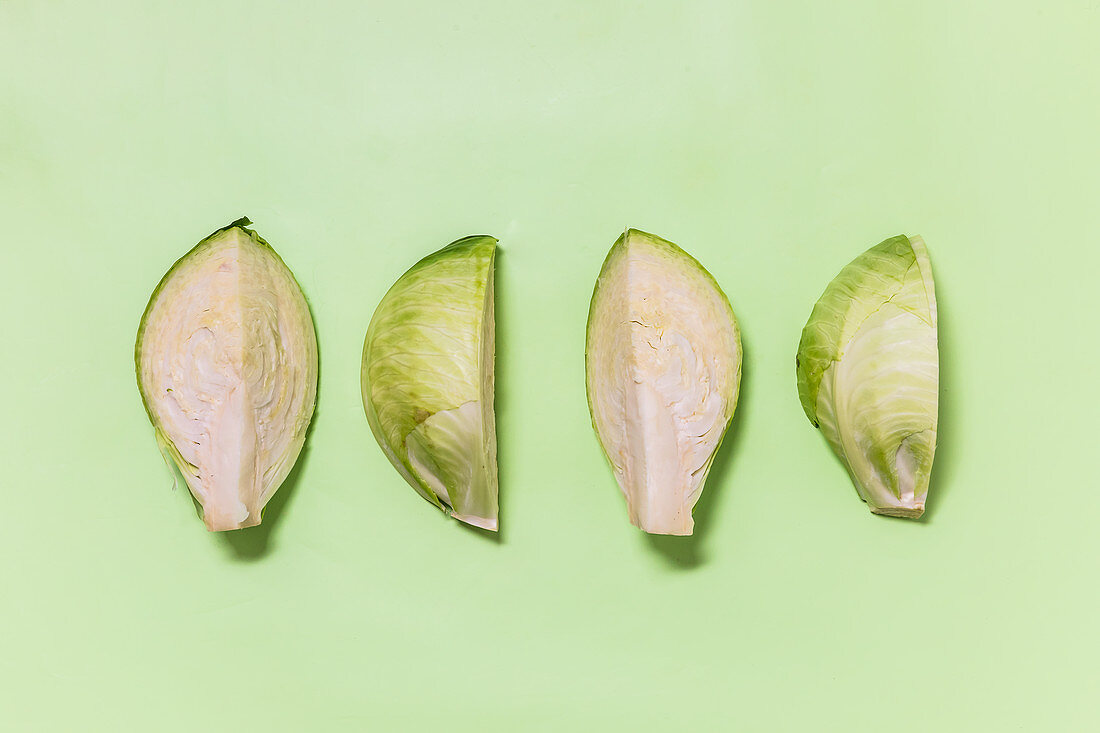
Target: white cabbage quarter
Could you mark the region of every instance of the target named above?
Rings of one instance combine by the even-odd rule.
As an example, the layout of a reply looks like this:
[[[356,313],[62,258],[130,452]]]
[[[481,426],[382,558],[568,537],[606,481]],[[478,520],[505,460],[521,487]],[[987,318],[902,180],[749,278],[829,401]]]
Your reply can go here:
[[[672,242],[629,228],[610,249],[593,292],[587,329],[586,366],[587,394],[594,427],[627,503],[630,521],[648,534],[691,535],[694,527],[692,511],[700,496],[712,462],[732,418],[737,403],[742,357],[739,329],[729,301],[711,275],[696,260]]]
[[[361,388],[367,419],[377,441],[399,474],[427,501],[462,522],[495,532],[498,526],[498,497],[494,400],[494,263],[497,239],[475,235],[456,241],[418,262],[393,285],[377,307],[367,331],[361,365]]]
[[[796,362],[799,397],[807,416],[822,433],[846,467],[858,493],[873,513],[917,519],[923,514],[936,445],[939,379],[936,301],[930,261],[922,238],[897,236],[876,245],[846,266],[824,291],[803,331]]]
[[[289,269],[273,249],[241,220],[207,237],[173,265],[152,294],[139,328],[136,349],[137,381],[159,445],[177,466],[200,508],[208,530],[232,530],[260,524],[262,510],[293,467],[303,445],[315,404],[318,375],[318,355],[314,326],[305,297]]]

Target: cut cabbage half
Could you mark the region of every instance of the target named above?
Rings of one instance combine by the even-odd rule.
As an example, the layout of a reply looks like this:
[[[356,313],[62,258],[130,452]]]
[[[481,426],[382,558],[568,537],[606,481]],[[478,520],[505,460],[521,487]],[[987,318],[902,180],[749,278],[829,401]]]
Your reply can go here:
[[[873,513],[916,519],[923,514],[936,444],[939,378],[936,301],[930,261],[922,238],[897,236],[880,243],[848,264],[824,291],[803,331],[796,361],[799,398],[808,418],[823,434],[846,468],[858,493]]]
[[[586,353],[587,392],[594,428],[626,499],[630,521],[648,534],[690,535],[694,530],[692,510],[700,496],[712,462],[732,418],[737,403],[742,356],[739,328],[729,301],[711,275],[696,260],[672,242],[629,228],[610,250],[596,283],[589,314]]]
[[[418,262],[393,285],[376,309],[366,335],[361,366],[362,394],[368,422],[381,448],[402,477],[427,501],[467,524],[494,531],[498,528],[498,497],[494,403],[494,263],[497,239],[487,236],[473,236],[458,240]]]
[[[207,528],[215,532],[259,525],[263,508],[291,470],[301,450],[314,409],[318,375],[318,356],[314,326],[305,297],[293,276],[276,252],[241,219],[207,237],[173,265],[154,291],[140,324],[136,347],[138,387],[162,450],[173,460],[199,505]]]

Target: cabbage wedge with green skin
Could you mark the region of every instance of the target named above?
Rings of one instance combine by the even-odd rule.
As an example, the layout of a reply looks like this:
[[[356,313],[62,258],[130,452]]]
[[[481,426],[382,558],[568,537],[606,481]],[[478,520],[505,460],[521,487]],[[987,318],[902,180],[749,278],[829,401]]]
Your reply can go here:
[[[494,532],[498,526],[498,497],[494,403],[494,264],[497,240],[488,236],[473,236],[458,240],[418,262],[393,285],[376,309],[366,334],[361,369],[361,384],[365,411],[374,436],[397,471],[423,498],[462,522]]]
[[[626,499],[631,522],[649,534],[691,535],[694,530],[692,510],[700,496],[713,459],[731,421],[737,403],[742,357],[739,329],[729,301],[711,275],[696,260],[672,242],[629,228],[613,246],[603,265],[593,293],[587,329],[586,364],[587,392],[593,425]]]
[[[153,292],[140,324],[135,352],[139,390],[162,451],[174,461],[202,511],[204,522],[210,531],[232,530],[260,524],[263,508],[291,470],[301,450],[314,409],[318,376],[318,356],[314,325],[302,291],[280,256],[241,219],[207,237],[173,265]]]
[[[939,375],[936,302],[931,267],[925,245],[920,237],[895,236],[870,249],[845,267],[825,290],[804,328],[796,361],[799,398],[808,417],[822,432],[848,471],[858,493],[873,513],[919,519],[924,509],[937,438],[938,390]]]

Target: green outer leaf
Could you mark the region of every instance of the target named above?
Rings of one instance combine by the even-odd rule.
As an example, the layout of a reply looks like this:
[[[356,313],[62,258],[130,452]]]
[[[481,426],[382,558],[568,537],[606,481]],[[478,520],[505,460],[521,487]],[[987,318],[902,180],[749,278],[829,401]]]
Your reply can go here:
[[[937,311],[930,263],[922,239],[898,235],[882,242],[850,262],[826,288],[803,330],[796,360],[798,392],[803,409],[815,427],[820,427],[851,476],[860,495],[875,512],[911,517],[921,515],[935,448],[938,374],[935,352]],[[915,498],[903,501],[899,466],[902,450],[915,464]],[[930,334],[933,362],[925,365],[926,352],[918,346]],[[891,313],[904,316],[888,329],[883,322]],[[845,394],[837,393],[834,381],[843,373]],[[851,348],[859,353],[846,359]]]
[[[799,397],[804,410],[815,427],[819,427],[816,413],[817,398],[822,376],[829,366],[840,359],[844,346],[849,342],[865,319],[902,289],[906,273],[917,259],[907,236],[899,235],[884,241],[859,256],[846,266],[828,286],[816,304],[803,331],[796,359]]]
[[[434,416],[460,408],[467,403],[483,400],[482,367],[491,368],[492,352],[482,348],[492,316],[492,281],[497,239],[482,235],[463,238],[420,260],[397,280],[380,302],[369,325],[364,344],[361,377],[364,405],[369,425],[387,457],[401,475],[422,497],[447,513],[467,521],[441,499],[410,463],[408,439],[416,430],[419,455],[430,464],[431,470],[447,479],[452,500],[464,491],[453,451],[442,451],[435,462],[427,456],[439,433]],[[485,408],[484,421],[491,421],[491,384]],[[489,461],[495,493],[495,450]],[[485,430],[492,431],[492,425],[484,425]],[[496,511],[494,493],[492,511]]]

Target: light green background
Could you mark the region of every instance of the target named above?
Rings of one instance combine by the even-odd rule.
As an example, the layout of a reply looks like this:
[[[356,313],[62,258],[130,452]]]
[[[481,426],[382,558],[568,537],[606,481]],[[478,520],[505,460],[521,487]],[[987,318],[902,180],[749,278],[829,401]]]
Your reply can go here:
[[[365,3],[83,2],[0,0],[0,468],[0,726],[6,730],[407,730],[1076,731],[1097,728],[1097,404],[1097,195],[1100,190],[1100,10],[1096,3],[952,3]],[[261,529],[209,535],[163,465],[135,388],[131,350],[140,313],[163,271],[202,236],[245,214],[293,267],[312,304],[323,358],[318,412],[298,472],[276,497]],[[628,524],[623,501],[591,431],[584,393],[583,334],[591,288],[605,252],[626,224],[667,236],[700,258],[727,291],[743,327],[746,355],[740,409],[703,496],[695,539],[648,539]],[[365,327],[382,293],[418,257],[471,232],[498,235],[498,390],[503,531],[498,544],[443,518],[400,480],[372,439],[359,402],[359,356]],[[793,359],[801,328],[824,285],[859,251],[899,232],[923,234],[931,251],[941,309],[941,440],[927,517],[915,523],[871,516],[797,402]]]

